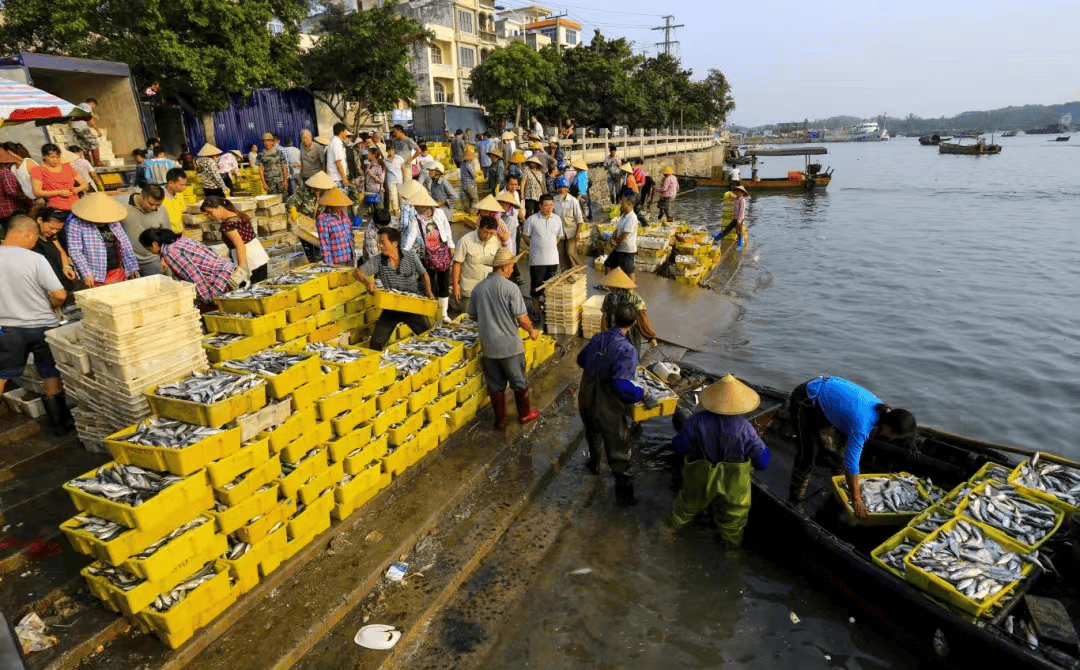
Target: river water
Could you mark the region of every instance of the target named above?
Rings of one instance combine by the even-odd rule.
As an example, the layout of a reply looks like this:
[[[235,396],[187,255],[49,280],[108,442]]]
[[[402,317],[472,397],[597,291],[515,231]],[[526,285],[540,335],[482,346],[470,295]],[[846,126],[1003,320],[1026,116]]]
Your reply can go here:
[[[945,156],[908,138],[873,144],[830,144],[820,162],[837,170],[827,193],[753,196],[748,215],[751,243],[725,289],[737,299],[742,312],[734,328],[718,331],[705,349],[686,358],[711,371],[726,371],[779,388],[790,388],[817,374],[839,375],[864,385],[891,404],[910,408],[921,422],[973,436],[1080,457],[1080,231],[1077,227],[1080,181],[1080,147],[1048,142],[1046,135],[998,139],[1004,153],[985,157]],[[807,572],[752,550],[724,552],[707,524],[689,524],[671,541],[658,531],[673,499],[671,475],[662,462],[671,428],[664,421],[647,422],[637,456],[637,506],[615,508],[610,481],[572,519],[528,596],[527,610],[505,628],[489,667],[550,668],[925,668],[930,642],[866,621],[862,611]],[[722,199],[719,191],[701,188],[676,200],[675,216],[713,225]],[[759,165],[762,176],[779,176],[801,167],[802,158],[772,158]],[[584,468],[581,449],[567,467]],[[655,324],[661,336],[672,324]]]

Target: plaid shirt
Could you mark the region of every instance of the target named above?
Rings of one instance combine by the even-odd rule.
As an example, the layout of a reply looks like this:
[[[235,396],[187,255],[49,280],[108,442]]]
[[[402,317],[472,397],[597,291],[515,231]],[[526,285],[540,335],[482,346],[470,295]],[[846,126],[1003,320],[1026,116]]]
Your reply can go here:
[[[476,171],[475,164],[471,161],[466,161],[461,164],[459,176],[462,190],[469,189],[476,186]]]
[[[345,211],[335,213],[325,212],[318,215],[316,222],[323,262],[332,265],[353,264],[354,257],[353,238],[351,220]]]
[[[66,220],[69,256],[82,278],[91,277],[97,282],[105,283],[107,272],[107,249],[96,224],[86,222],[72,214]],[[139,266],[129,239],[120,222],[107,224],[119,244],[122,265],[126,273],[139,272]]]
[[[32,204],[30,200],[26,198],[17,180],[12,172],[7,167],[0,169],[0,218],[5,218],[19,210],[28,210]]]
[[[745,212],[746,198],[742,196],[736,196],[733,202],[733,210],[732,221],[743,221],[745,217]]]
[[[204,245],[186,237],[180,237],[174,242],[161,248],[162,259],[176,277],[194,283],[199,301],[210,302],[217,295],[229,289],[228,281],[236,266],[230,261],[221,258]]]
[[[661,197],[668,198],[672,198],[676,196],[679,187],[677,178],[673,174],[665,176],[661,186],[660,193]]]

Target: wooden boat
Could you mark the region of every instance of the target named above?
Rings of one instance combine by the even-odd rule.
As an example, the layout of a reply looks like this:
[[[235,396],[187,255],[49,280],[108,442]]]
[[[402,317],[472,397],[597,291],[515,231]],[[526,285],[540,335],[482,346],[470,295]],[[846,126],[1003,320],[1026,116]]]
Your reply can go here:
[[[1069,141],[1071,136],[1058,136],[1055,141],[1060,142],[1065,142]]]
[[[999,154],[1001,151],[1001,146],[996,144],[987,144],[985,139],[979,139],[975,144],[966,144],[943,142],[939,144],[939,154],[983,155],[994,154]]]
[[[787,393],[755,385],[763,403],[750,417],[771,449],[769,470],[754,473],[751,513],[745,540],[746,546],[801,573],[808,571],[820,580],[825,599],[842,599],[861,622],[869,621],[904,646],[926,657],[919,667],[938,664],[931,651],[936,632],[940,630],[951,649],[947,667],[985,667],[976,660],[994,660],[994,667],[1060,670],[1080,668],[1080,649],[1066,650],[1043,638],[1037,649],[1030,647],[1021,636],[1007,633],[1004,622],[1008,615],[1030,618],[1027,595],[1053,598],[1064,604],[1072,621],[1065,621],[1071,629],[1080,617],[1080,551],[1070,551],[1065,525],[1039,549],[1040,557],[1050,557],[1058,574],[1043,573],[1037,566],[1018,587],[984,618],[978,619],[874,564],[870,552],[900,529],[896,527],[851,526],[833,493],[830,478],[833,473],[819,463],[804,502],[797,506],[786,500],[795,450],[792,441],[793,430],[787,408]],[[917,438],[918,453],[883,442],[871,441],[862,454],[862,472],[907,472],[930,479],[947,490],[972,477],[985,463],[996,463],[1011,469],[1020,463],[1017,453],[1025,450],[968,438],[920,425]],[[673,388],[684,393],[716,378],[683,363],[683,379]]]
[[[810,163],[809,156],[827,154],[827,148],[820,146],[804,147],[748,149],[742,158],[749,158],[752,166],[752,176],[756,171],[757,158],[763,157],[805,156],[805,166],[801,178],[795,179],[789,177],[740,179],[740,184],[750,192],[809,191],[826,188],[831,183],[832,169],[822,170],[820,163]],[[677,175],[681,184],[685,181],[692,182],[694,186],[730,189],[727,171],[724,166],[713,166],[712,177],[698,177]]]
[[[1019,131],[1017,130],[1013,130],[1011,131],[1007,131],[1003,133],[1002,134],[1003,137],[1012,137],[1017,136],[1017,135]]]
[[[926,136],[919,137],[920,144],[926,146],[938,146],[942,141],[946,141],[952,138],[947,137],[942,137],[937,134]]]

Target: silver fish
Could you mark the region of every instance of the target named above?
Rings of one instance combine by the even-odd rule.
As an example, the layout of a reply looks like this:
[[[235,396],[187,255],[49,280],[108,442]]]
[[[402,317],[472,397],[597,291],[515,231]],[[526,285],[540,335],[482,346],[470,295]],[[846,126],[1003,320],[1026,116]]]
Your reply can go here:
[[[282,460],[282,476],[290,474],[303,462],[317,454],[319,450],[318,448],[312,448],[297,461],[294,463],[290,463],[286,461]]]
[[[307,267],[299,268],[295,271],[296,273],[311,274],[316,274],[338,272],[343,270],[352,269],[345,267],[340,267],[324,264],[318,264]]]
[[[90,574],[107,579],[112,585],[124,591],[128,591],[143,583],[145,580],[120,567],[104,564],[100,567],[93,565],[89,566],[88,571]]]
[[[183,448],[199,442],[208,437],[222,433],[220,429],[196,425],[174,420],[152,417],[139,425],[133,433],[120,439],[134,444],[174,448]]]
[[[230,536],[228,539],[229,544],[228,549],[221,557],[227,560],[235,560],[241,557],[249,551],[252,546],[248,543],[236,540]]]
[[[1056,523],[1056,512],[1047,505],[1022,498],[1012,485],[995,485],[987,483],[983,492],[970,494],[963,514],[998,529],[1028,545],[1034,545],[1052,531]]]
[[[464,316],[455,322],[459,326],[476,330],[479,330],[479,322],[467,316]]]
[[[634,384],[642,388],[643,390],[652,392],[657,399],[677,397],[675,393],[669,388],[642,371],[638,370],[633,381]]]
[[[247,391],[264,382],[254,375],[239,375],[211,369],[205,373],[195,371],[188,377],[176,382],[159,386],[155,392],[159,396],[184,400],[204,404],[211,404]]]
[[[155,612],[165,612],[185,598],[187,594],[194,590],[199,586],[216,576],[217,572],[213,561],[207,563],[204,567],[171,590],[158,596],[150,606]]]
[[[944,524],[953,518],[945,513],[935,511],[918,524],[913,527],[927,534],[931,533]]]
[[[457,328],[441,326],[432,330],[428,333],[431,337],[446,340],[459,341],[465,343],[465,347],[470,347],[476,342],[479,337],[478,331],[465,328]]]
[[[245,359],[229,361],[227,365],[232,369],[241,370],[245,372],[267,375],[276,375],[281,373],[296,364],[307,360],[308,356],[304,354],[298,354],[279,351],[262,351]]]
[[[951,499],[943,501],[941,505],[951,512],[954,512],[959,504],[961,502],[970,494],[974,487],[969,484],[965,484],[955,489],[951,494]]]
[[[202,525],[208,521],[207,517],[201,516],[175,529],[165,537],[151,545],[138,554],[133,557],[137,559],[144,559],[149,557],[156,553],[159,549],[167,544],[174,539]]]
[[[417,372],[426,366],[434,362],[430,359],[414,354],[389,351],[383,351],[381,354],[381,360],[380,367],[385,367],[389,365],[394,365],[397,369],[397,378],[402,379]]]
[[[911,562],[922,569],[947,581],[968,598],[977,601],[996,594],[1011,583],[1022,579],[1023,556],[1006,550],[993,540],[988,538],[973,524],[960,520],[951,530],[938,532],[933,541],[925,541],[919,545],[911,556]]]
[[[306,350],[317,353],[323,361],[338,363],[346,363],[361,359],[371,354],[354,349],[350,349],[319,342],[307,343]]]
[[[139,506],[173,483],[183,480],[184,477],[168,474],[164,474],[130,465],[115,463],[109,467],[101,466],[92,477],[72,479],[68,484],[87,493],[132,506]]]
[[[248,288],[232,291],[218,296],[218,298],[226,299],[249,298],[263,298],[272,296],[282,292],[282,289],[273,288],[259,283]]]
[[[448,342],[425,340],[408,340],[399,343],[396,348],[401,351],[424,355],[434,357],[442,356],[453,351],[454,346]]]
[[[1074,506],[1080,506],[1080,469],[1053,463],[1040,463],[1037,454],[1031,460],[1021,466],[1017,483],[1029,488],[1042,491]]]
[[[217,333],[208,337],[203,340],[203,345],[208,347],[217,348],[221,348],[246,337],[245,335],[222,333]]]
[[[120,524],[92,515],[83,515],[74,517],[80,524],[79,529],[93,534],[100,540],[105,541],[109,541],[130,530],[129,528]]]
[[[350,474],[346,473],[338,483],[338,486],[345,486],[355,478],[355,475]]]
[[[913,478],[897,477],[860,477],[859,482],[861,496],[868,513],[906,513],[922,511],[930,505],[930,501],[921,495]],[[847,492],[847,486],[846,482],[842,485]]]
[[[310,274],[298,273],[284,273],[265,280],[265,284],[269,286],[287,286],[303,284],[314,279]]]
[[[916,544],[909,540],[903,540],[897,547],[890,551],[880,555],[879,558],[888,565],[904,574],[906,570],[906,565],[904,561],[905,556],[915,548]]]

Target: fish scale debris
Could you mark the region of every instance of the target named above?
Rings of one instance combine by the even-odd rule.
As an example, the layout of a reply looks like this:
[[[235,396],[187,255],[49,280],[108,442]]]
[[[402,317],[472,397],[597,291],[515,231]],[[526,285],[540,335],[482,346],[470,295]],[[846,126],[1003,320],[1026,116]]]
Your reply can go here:
[[[210,561],[202,569],[171,590],[158,596],[149,607],[157,612],[165,612],[184,599],[186,595],[204,583],[215,577],[217,573],[214,562]]]
[[[996,594],[1011,583],[1022,579],[1022,566],[1025,561],[1037,562],[1037,555],[1028,556],[1005,550],[1001,545],[986,536],[975,524],[960,519],[950,531],[940,531],[933,541],[923,541],[911,556],[912,564],[948,582],[958,591],[973,601],[979,601]]]
[[[153,555],[161,548],[174,539],[200,526],[209,521],[207,517],[201,516],[175,529],[165,537],[151,545],[141,552],[132,557],[136,559],[146,559]]]
[[[185,478],[180,476],[160,473],[135,466],[116,463],[109,467],[102,466],[96,472],[94,476],[70,480],[69,485],[88,493],[113,501],[133,506],[139,506],[172,484]]]
[[[246,337],[245,335],[222,333],[212,335],[203,340],[203,346],[214,348],[221,348]]]
[[[916,547],[916,543],[910,540],[903,540],[897,547],[892,550],[882,554],[879,557],[884,563],[904,574],[906,570],[906,565],[903,559]]]
[[[224,432],[220,429],[191,424],[175,420],[152,417],[138,426],[133,434],[120,438],[127,442],[140,445],[173,448],[184,448],[197,443],[209,437]]]
[[[863,477],[858,480],[862,499],[868,513],[909,513],[922,511],[932,504],[919,490],[914,477],[897,477]],[[850,495],[845,481],[841,486]]]
[[[1056,524],[1056,515],[1054,510],[1047,505],[1022,498],[1013,486],[1005,485],[995,485],[987,483],[983,492],[970,494],[963,514],[998,529],[1028,545],[1034,545],[1051,532]]]
[[[91,533],[100,540],[108,542],[131,529],[118,523],[92,515],[82,515],[74,517],[80,524],[79,529]]]
[[[266,298],[281,293],[282,289],[273,288],[261,284],[257,284],[248,288],[235,290],[218,296],[219,299],[235,299],[258,298]]]
[[[238,375],[216,370],[211,370],[204,373],[196,371],[189,376],[179,381],[159,386],[155,392],[158,396],[190,401],[202,404],[212,404],[252,389],[264,382],[254,375]]]
[[[361,359],[371,354],[355,349],[350,349],[322,343],[313,343],[307,344],[306,349],[319,354],[320,358],[324,361],[335,363],[347,363]]]
[[[229,361],[227,365],[229,368],[251,373],[255,373],[272,376],[280,374],[296,364],[308,360],[308,355],[284,352],[264,351],[244,359]]]
[[[1035,454],[1030,460],[1021,466],[1017,483],[1032,489],[1042,491],[1062,501],[1075,506],[1080,506],[1080,470],[1059,464],[1049,463],[1039,463],[1039,454]]]

